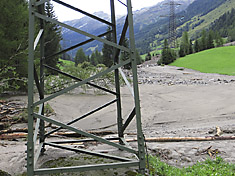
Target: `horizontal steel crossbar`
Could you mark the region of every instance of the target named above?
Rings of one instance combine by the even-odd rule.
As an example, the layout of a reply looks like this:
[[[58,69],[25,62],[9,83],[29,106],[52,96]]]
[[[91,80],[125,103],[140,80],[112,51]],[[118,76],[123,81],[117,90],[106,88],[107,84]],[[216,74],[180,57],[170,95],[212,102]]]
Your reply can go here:
[[[82,149],[78,148],[74,148],[66,146],[64,146],[56,144],[46,142],[43,144],[58,148],[68,150],[70,151],[82,153],[90,155],[95,156],[106,158],[119,161],[134,161],[130,159],[129,158],[125,158],[117,156],[107,154],[103,153],[96,152]]]
[[[139,164],[138,160],[133,162],[129,162],[113,163],[109,164],[111,163],[104,164],[90,165],[81,166],[67,167],[54,168],[42,169],[35,170],[34,173],[40,175],[47,173],[47,174],[60,173],[78,172],[87,171],[102,169],[111,169],[116,168],[129,167],[138,166]]]
[[[92,138],[98,141],[112,146],[123,150],[128,151],[128,152],[137,154],[138,153],[134,150],[119,144],[114,143],[109,141],[105,139],[94,135],[77,129],[73,127],[69,126],[55,120],[51,119],[48,118],[42,115],[41,115],[34,113],[34,115],[35,117],[48,122],[64,128],[72,131],[82,135],[88,137]]]
[[[59,144],[63,144],[70,143],[70,144],[74,143],[89,142],[93,142],[97,140],[91,139],[82,139],[78,140],[70,140],[58,141],[54,141],[50,143]],[[107,140],[118,140],[121,138],[117,137],[112,137],[114,138],[104,138]]]

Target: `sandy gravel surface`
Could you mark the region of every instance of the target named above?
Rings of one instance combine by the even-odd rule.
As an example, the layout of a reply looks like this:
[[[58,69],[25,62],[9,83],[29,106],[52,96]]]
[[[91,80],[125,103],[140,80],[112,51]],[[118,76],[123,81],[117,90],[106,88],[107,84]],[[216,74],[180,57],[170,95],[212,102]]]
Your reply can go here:
[[[235,77],[231,76],[212,74],[206,74],[191,70],[168,66],[161,67],[154,64],[150,64],[138,68],[142,118],[143,130],[146,138],[149,137],[202,137],[215,135],[215,127],[218,126],[225,131],[224,136],[228,136],[235,135]],[[206,142],[182,142],[160,143],[147,143],[149,153],[153,154],[157,154],[166,162],[180,167],[190,165],[198,161],[203,161],[210,156],[201,152],[212,145],[212,149],[218,149],[220,155],[227,161],[235,163],[235,141],[210,141]],[[49,102],[57,114],[51,117],[64,122],[69,122],[77,117],[114,99],[115,97],[111,95],[84,95],[68,94],[59,97]],[[4,170],[14,175],[23,169],[25,162],[23,159],[25,147],[24,142],[16,142],[0,141],[0,156],[0,170]],[[116,115],[115,104],[104,109],[98,113],[74,125],[75,127],[85,130],[117,130],[116,123]],[[133,108],[133,100],[127,86],[121,89],[122,95],[123,117],[125,120]],[[128,128],[126,132],[135,133],[135,122],[133,121]],[[89,146],[94,150],[105,149],[102,144],[97,146]],[[47,160],[53,150],[49,148],[47,152]],[[134,138],[134,136],[126,135],[126,138]],[[135,143],[130,143],[131,147],[136,147]],[[13,166],[20,169],[11,170]]]

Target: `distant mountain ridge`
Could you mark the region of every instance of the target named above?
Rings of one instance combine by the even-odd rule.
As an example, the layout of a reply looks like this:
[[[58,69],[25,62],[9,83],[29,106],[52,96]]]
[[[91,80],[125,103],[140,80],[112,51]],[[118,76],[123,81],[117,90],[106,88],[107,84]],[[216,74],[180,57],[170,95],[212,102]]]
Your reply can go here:
[[[155,6],[143,8],[139,10],[133,12],[134,14],[134,24],[135,34],[139,33],[146,26],[156,23],[160,18],[160,15],[167,15],[169,10],[169,8],[165,5],[163,5],[169,1],[165,0],[161,2],[156,4]],[[102,23],[90,18],[86,16],[80,19],[69,21],[65,21],[65,23],[72,26],[77,28],[95,35],[98,35],[105,32],[107,30],[107,26]],[[62,32],[63,39],[61,43],[63,49],[74,45],[83,41],[87,40],[88,38],[84,36],[64,28],[63,27]],[[103,44],[99,42],[95,41],[83,46],[85,53],[90,55],[95,49],[101,50],[103,46]],[[182,4],[182,5],[176,8],[176,11],[179,12],[187,8],[187,7],[190,3],[194,1],[195,0],[179,0],[175,2],[178,2]],[[117,26],[117,33],[120,35],[125,18],[125,16],[123,16],[116,20]],[[110,21],[110,15],[107,14],[103,12],[96,12],[94,14],[101,18],[107,20],[105,21]],[[69,54],[75,56],[77,50],[73,50],[68,53]]]
[[[102,23],[89,17],[86,16],[82,18],[70,21],[65,21],[64,23],[76,28],[87,32],[96,35],[98,35],[105,32],[107,27]],[[62,28],[62,35],[63,39],[61,42],[62,48],[67,48],[69,47],[77,44],[88,39],[90,39],[89,38],[83,35],[77,33],[65,28]],[[90,54],[96,49],[101,50],[102,47],[100,43],[99,45],[98,42],[93,42],[83,46],[83,47],[86,54]],[[98,17],[108,20],[106,21],[110,21],[110,16],[107,14],[103,12],[97,12],[93,14],[98,16],[100,16]],[[74,57],[76,53],[76,49],[71,51],[68,54],[73,56]],[[92,47],[95,49],[88,49]]]
[[[169,6],[165,5],[169,0],[165,0],[151,7],[144,8],[140,10],[134,12],[134,24],[136,44],[137,49],[143,54],[155,49],[160,45],[162,40],[168,36],[168,27],[169,21],[167,17],[164,18],[160,16],[167,16],[169,13]],[[233,4],[232,0],[178,0],[174,1],[180,3],[181,5],[176,7],[177,18],[178,34],[179,38],[184,30],[191,31],[191,36],[195,36],[203,28],[207,28],[217,19],[227,11],[221,8],[230,2]],[[66,21],[65,23],[95,35],[103,34],[107,29],[107,25],[106,25],[88,17],[84,17],[78,20]],[[87,40],[88,38],[82,35],[66,30],[62,30],[63,39],[65,39],[61,42],[63,49],[81,42]],[[90,54],[97,49],[101,51],[103,44],[99,42],[95,41],[90,43],[83,46],[83,48],[86,54]],[[117,32],[119,36],[121,32],[125,17],[126,16],[122,16],[116,21],[117,25]],[[110,22],[110,16],[102,12],[97,12],[96,15]],[[76,50],[73,51],[68,54],[75,56]],[[214,17],[209,18],[210,15]],[[220,8],[222,9],[216,10]]]

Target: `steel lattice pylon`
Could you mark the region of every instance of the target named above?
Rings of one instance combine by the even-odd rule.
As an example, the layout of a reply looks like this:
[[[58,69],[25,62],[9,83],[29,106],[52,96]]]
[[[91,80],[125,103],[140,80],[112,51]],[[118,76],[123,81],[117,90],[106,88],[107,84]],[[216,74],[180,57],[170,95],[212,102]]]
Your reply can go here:
[[[168,40],[169,46],[172,46],[170,47],[175,48],[176,46],[176,17],[175,10],[176,6],[181,5],[182,4],[177,3],[173,0],[169,0],[169,3],[165,3],[164,5],[168,5],[170,8],[169,23],[169,32],[168,36],[169,34]]]
[[[175,48],[176,44],[176,23],[175,8],[175,2],[172,0],[172,2],[171,0],[169,4],[170,6],[170,12],[169,27],[169,44],[173,47]]]
[[[46,16],[44,11],[45,3],[51,0],[30,0],[29,1],[29,48],[28,71],[28,131],[27,154],[27,176],[46,174],[57,173],[75,172],[102,169],[138,166],[141,174],[145,173],[145,157],[144,138],[141,125],[141,118],[138,83],[137,73],[136,54],[131,3],[131,0],[126,0],[126,4],[122,3],[127,9],[127,14],[119,42],[117,40],[115,10],[115,4],[114,0],[110,0],[111,18],[111,22],[107,21],[68,4],[60,0],[52,0],[57,3],[101,22],[111,27],[111,30],[103,33],[97,36],[88,33]],[[113,57],[114,65],[106,70],[84,80],[70,75],[61,71],[44,64],[44,61],[51,56],[45,57],[44,47],[44,26],[45,20],[83,35],[91,39],[89,39],[57,53],[53,53],[53,55],[57,55],[61,54],[95,40],[105,43],[113,47]],[[115,96],[114,100],[66,124],[44,116],[44,103],[80,86],[86,84],[102,90]],[[51,168],[37,169],[36,164],[41,153],[45,152],[44,147],[48,145],[53,147],[97,156],[112,159],[119,162],[110,163],[58,168]],[[117,107],[117,118],[118,136],[119,144],[111,141],[107,138],[102,138],[81,130],[70,125],[77,122],[83,117],[96,112],[114,103],[116,103]],[[138,159],[133,159],[85,150],[66,147],[59,144],[64,143],[69,143],[72,141],[51,142],[47,142],[47,136],[63,128],[75,132],[83,136],[90,138],[95,141],[101,142],[107,144],[116,148],[136,155]],[[127,118],[125,122],[122,117],[121,104],[121,96],[119,78],[119,73],[123,76],[125,81],[127,81],[121,68],[125,65],[130,63],[132,64],[133,82],[133,87],[128,87],[133,90],[134,104],[133,110]],[[57,72],[73,79],[79,82],[58,92],[45,97],[44,94],[44,69],[51,69]],[[138,150],[134,150],[128,146],[124,138],[124,132],[135,116],[136,122]],[[91,81],[112,71],[115,73],[115,91],[110,90],[94,84]],[[35,50],[38,44],[40,48],[40,75],[38,75],[35,66]],[[129,53],[130,57],[127,61],[119,62],[119,55],[121,50]],[[48,122],[60,127],[56,129],[46,133],[44,128],[46,124],[43,122]],[[130,48],[123,47],[122,45],[129,27],[129,34]],[[34,99],[34,83],[36,85],[40,100],[36,101]],[[38,17],[40,21],[40,30],[35,32],[35,21]],[[111,42],[103,38],[108,33],[113,33],[113,38]],[[34,108],[39,105],[39,111],[35,114]],[[87,140],[77,140],[74,142],[84,142]],[[36,123],[34,128],[34,119],[36,119]],[[36,151],[36,143],[39,143]]]

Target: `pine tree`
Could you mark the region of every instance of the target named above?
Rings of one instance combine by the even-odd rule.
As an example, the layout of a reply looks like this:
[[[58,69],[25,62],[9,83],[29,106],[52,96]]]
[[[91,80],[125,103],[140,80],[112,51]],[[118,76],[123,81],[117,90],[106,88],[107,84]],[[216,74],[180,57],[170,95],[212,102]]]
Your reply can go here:
[[[164,41],[164,46],[162,52],[161,58],[158,62],[159,66],[160,64],[164,64],[166,65],[171,63],[176,59],[176,55],[174,51],[170,48],[169,47],[167,40],[166,38]]]
[[[191,53],[189,52],[193,53],[192,52],[191,44],[189,40],[187,31],[186,30],[183,34],[180,46],[179,55],[181,57],[183,57],[189,54]]]
[[[190,38],[189,43],[189,54],[192,54],[193,53],[193,49],[192,40]]]
[[[62,40],[61,32],[61,28],[58,25],[50,23],[51,22],[45,22],[45,55],[46,57],[58,52],[60,49],[60,40]],[[53,5],[49,2],[46,2],[45,9],[46,16],[49,17],[53,19],[57,19],[57,18],[53,9]],[[57,63],[59,58],[59,56],[55,56],[45,60],[45,63],[50,66],[56,68]]]
[[[233,28],[234,29],[230,29],[228,33],[228,41],[233,42],[231,41],[235,41],[235,29]]]
[[[206,32],[204,29],[201,34],[200,45],[200,51],[202,51],[206,49],[207,49],[207,44],[206,40],[207,36],[206,37]]]
[[[179,53],[179,57],[184,57],[186,55],[185,52],[184,45],[180,45]]]
[[[78,48],[75,58],[74,62],[75,60],[75,66],[77,66],[77,65],[82,63],[88,60],[87,59],[87,58],[83,50],[83,48],[80,48],[79,50]]]
[[[207,49],[215,48],[214,47],[214,39],[213,41],[214,36],[213,38],[214,35],[212,30],[210,30],[208,34],[207,41]]]
[[[95,66],[99,63],[98,62],[94,52],[91,54],[90,61],[90,63]]]
[[[182,42],[184,46],[184,51],[185,55],[188,55],[189,53],[189,40],[188,33],[186,30],[183,34],[182,38]]]
[[[199,43],[197,38],[194,44],[194,49],[195,53],[199,52],[200,50],[200,48]]]
[[[69,60],[70,61],[71,60],[71,56],[69,54],[65,53],[63,53],[61,57],[63,60]]]
[[[223,45],[223,40],[218,31],[216,31],[215,34],[215,39],[216,47],[219,47]]]
[[[145,61],[151,60],[151,56],[152,57],[150,53],[149,51],[145,58]]]
[[[120,58],[122,61],[128,60],[130,57],[129,53],[124,51],[121,51]],[[129,45],[128,40],[126,37],[124,41],[123,40],[123,45],[124,47],[129,48]],[[131,63],[130,63],[126,65],[124,65],[125,70],[126,69],[130,69],[131,67]]]
[[[103,64],[107,66],[107,67],[111,67],[113,64],[113,47],[104,43],[102,51],[103,55]],[[105,38],[107,39],[105,40],[112,41],[112,34],[110,33],[108,34],[107,34]],[[111,29],[111,27],[108,27],[107,31],[110,31]]]
[[[103,58],[100,52],[96,49],[95,52],[92,53],[90,57],[90,60],[88,60],[91,64],[95,66],[99,64],[103,64]]]
[[[96,49],[95,52],[95,57],[97,61],[97,64],[103,64],[103,58],[100,52]]]

